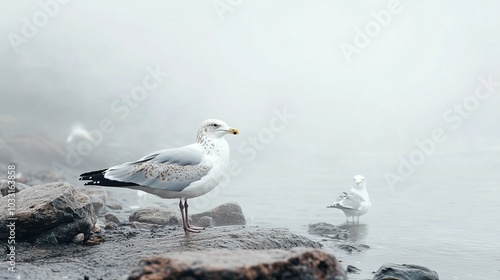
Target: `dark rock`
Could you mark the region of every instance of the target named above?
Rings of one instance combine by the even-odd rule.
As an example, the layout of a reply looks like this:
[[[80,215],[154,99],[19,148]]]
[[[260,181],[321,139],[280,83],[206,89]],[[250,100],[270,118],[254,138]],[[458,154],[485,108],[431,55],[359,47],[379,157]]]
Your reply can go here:
[[[76,234],[83,233],[86,239],[87,238],[97,219],[93,214],[93,209],[88,196],[75,190],[69,183],[63,183],[59,182],[42,185],[37,185],[20,192],[16,194],[16,202],[15,217],[17,218],[16,225],[16,241],[26,240],[30,240],[37,243],[46,243],[55,244],[72,242]],[[8,237],[9,233],[7,226],[9,222],[7,218],[10,214],[8,210],[8,197],[2,197],[0,200],[0,239],[4,239]]]
[[[400,265],[398,264],[392,264],[388,263],[390,264],[385,264],[381,267],[378,270],[375,274],[373,280],[397,279],[412,280],[439,280],[438,274],[434,271],[430,270],[429,268],[417,265],[405,264]]]
[[[354,266],[350,265],[348,265],[346,269],[347,273],[350,273],[357,274],[361,273],[361,270],[358,268]]]
[[[107,221],[105,227],[105,229],[109,229],[114,230],[118,228],[118,224],[115,224],[117,223],[111,221]]]
[[[121,223],[119,219],[113,214],[112,213],[108,213],[106,214],[105,215],[105,220],[108,222],[113,222],[118,225],[122,224]]]
[[[226,203],[219,206],[209,211],[197,214],[191,215],[191,223],[194,225],[199,225],[199,220],[203,217],[207,216],[213,218],[214,226],[237,225],[245,225],[246,221],[244,215],[240,206],[236,203]]]
[[[354,253],[352,252],[358,253],[370,248],[368,245],[355,243],[340,243],[342,244],[337,244],[336,247],[349,253]]]
[[[184,278],[195,279],[216,279],[220,280],[245,279],[341,279],[347,279],[346,275],[341,266],[334,256],[317,249],[296,248],[289,250],[263,250],[259,251],[251,250],[211,250],[202,254],[193,252],[168,253],[168,257],[153,257],[141,261],[140,268],[133,271],[129,276],[128,280],[151,279],[180,279]]]
[[[149,206],[151,207],[146,207],[135,210],[129,217],[129,222],[136,222],[153,224],[164,225],[181,225],[180,218],[180,214],[166,206]]]
[[[339,228],[334,225],[322,222],[318,223],[312,224],[310,224],[308,229],[308,233],[315,235],[317,235],[327,237],[334,239],[344,240],[348,238],[349,237],[349,233],[347,230]]]
[[[10,181],[6,180],[0,180],[0,191],[2,195],[2,196],[6,196],[10,193],[16,192],[14,193],[16,193],[21,191],[30,187],[30,186],[24,184],[19,182],[15,182],[14,184],[9,184],[8,182]]]

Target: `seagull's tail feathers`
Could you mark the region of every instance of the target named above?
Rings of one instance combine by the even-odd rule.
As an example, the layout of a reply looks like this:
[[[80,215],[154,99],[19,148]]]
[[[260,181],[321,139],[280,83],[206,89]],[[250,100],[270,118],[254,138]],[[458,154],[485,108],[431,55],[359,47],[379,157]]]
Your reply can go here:
[[[97,177],[102,177],[104,176],[104,172],[108,170],[106,169],[102,169],[104,170],[93,171],[81,174],[79,180],[92,180]]]
[[[85,185],[95,185],[102,186],[121,187],[138,186],[140,185],[134,183],[128,182],[124,182],[115,180],[111,180],[104,177],[105,173],[108,169],[104,169],[102,170],[94,171],[81,174],[79,180],[89,181],[84,184]]]

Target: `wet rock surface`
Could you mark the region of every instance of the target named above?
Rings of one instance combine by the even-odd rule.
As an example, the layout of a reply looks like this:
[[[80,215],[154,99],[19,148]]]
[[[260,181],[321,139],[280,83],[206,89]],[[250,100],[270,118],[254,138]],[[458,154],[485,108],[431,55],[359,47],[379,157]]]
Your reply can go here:
[[[294,234],[288,230],[279,228],[269,229],[257,227],[235,226],[227,226],[210,228],[196,234],[185,234],[180,226],[164,226],[156,225],[152,228],[133,228],[129,225],[120,225],[116,230],[104,230],[91,236],[90,240],[84,241],[86,245],[70,244],[48,245],[25,243],[18,243],[16,249],[17,271],[22,279],[82,279],[86,276],[90,279],[125,279],[139,263],[143,259],[149,258],[156,255],[169,256],[171,252],[199,251],[200,258],[208,250],[218,249],[231,250],[250,250],[289,249],[297,247],[320,248],[320,244],[305,237]]]
[[[371,247],[362,243],[365,239],[367,232],[366,224],[348,223],[337,225],[335,225],[323,222],[318,223],[310,224],[308,226],[308,233],[312,235],[314,240],[318,240],[324,247],[326,251],[335,253],[341,260],[347,256],[362,254]],[[357,276],[362,277],[371,276],[352,265],[353,264],[343,263],[347,272],[350,274],[364,274],[363,276],[359,275]],[[366,279],[364,278],[354,278],[357,279]],[[320,237],[318,239],[313,237]]]
[[[181,225],[180,217],[180,213],[179,213],[172,209],[167,206],[150,206],[148,207],[140,208],[131,213],[129,217],[129,222],[135,222],[152,224],[165,225]]]
[[[15,214],[16,220],[16,242],[23,240],[27,240],[37,243],[44,243],[55,244],[72,242],[76,235],[82,233],[85,239],[89,237],[90,231],[96,222],[96,218],[93,214],[93,208],[88,196],[77,191],[73,186],[68,183],[49,183],[51,184],[38,185],[28,188],[16,194],[16,203]],[[6,219],[10,216],[8,205],[8,197],[2,197],[0,200],[0,239],[6,239],[9,234],[7,225],[10,221]]]
[[[370,248],[368,245],[356,243],[343,243],[335,245],[337,248],[351,254],[352,253],[359,253]]]
[[[326,237],[333,239],[346,240],[349,236],[349,232],[334,225],[323,222],[319,222],[321,223],[310,224],[308,227],[308,233],[321,236]]]
[[[223,204],[211,210],[202,213],[196,214],[190,216],[192,225],[204,226],[208,225],[213,226],[239,225],[245,225],[246,221],[242,210],[240,206],[236,203],[232,202]]]
[[[385,264],[377,270],[372,280],[398,279],[411,280],[439,280],[438,274],[434,271],[430,270],[429,268],[417,265],[407,264]]]
[[[186,252],[172,253],[167,256],[154,257],[143,260],[140,264],[141,267],[133,271],[127,279],[132,280],[161,279],[180,279],[184,278],[197,279],[296,279],[347,279],[344,271],[334,256],[317,249],[296,248],[289,250],[236,250],[232,251],[224,250],[212,250],[201,254],[193,252]]]
[[[357,253],[361,252],[370,248],[368,245],[362,244],[356,241],[360,241],[356,238],[355,234],[351,234],[351,231],[347,229],[348,227],[344,226],[340,227],[330,224],[322,222],[318,223],[308,225],[308,233],[310,234],[328,238],[324,240],[330,240],[334,242],[334,246],[338,249],[342,250],[350,254],[353,253]],[[354,231],[352,225],[350,228]]]

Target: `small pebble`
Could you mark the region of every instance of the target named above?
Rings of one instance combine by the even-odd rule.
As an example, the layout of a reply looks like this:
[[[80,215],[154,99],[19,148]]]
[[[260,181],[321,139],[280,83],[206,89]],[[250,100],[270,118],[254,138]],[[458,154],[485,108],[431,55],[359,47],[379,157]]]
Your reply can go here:
[[[80,233],[76,235],[73,240],[73,243],[78,244],[79,244],[83,243],[84,239],[84,237],[85,237],[83,233]]]
[[[113,222],[118,225],[122,224],[121,223],[119,219],[113,214],[111,213],[107,213],[105,216],[106,223],[107,222]]]
[[[347,269],[348,274],[349,273],[359,274],[361,271],[360,269],[354,266],[350,265],[348,265],[346,271]]]
[[[109,222],[106,222],[105,229],[110,229],[114,230],[118,228],[118,226],[115,222],[111,221],[107,221]]]

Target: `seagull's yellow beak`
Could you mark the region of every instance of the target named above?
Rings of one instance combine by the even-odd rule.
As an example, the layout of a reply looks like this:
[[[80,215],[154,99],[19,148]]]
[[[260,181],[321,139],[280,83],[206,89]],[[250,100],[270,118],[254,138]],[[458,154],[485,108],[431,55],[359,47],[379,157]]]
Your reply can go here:
[[[238,129],[234,128],[231,128],[225,131],[229,134],[231,134],[238,135],[239,133]]]

